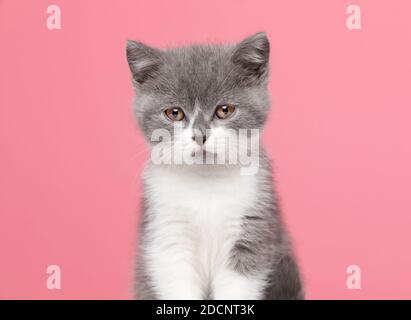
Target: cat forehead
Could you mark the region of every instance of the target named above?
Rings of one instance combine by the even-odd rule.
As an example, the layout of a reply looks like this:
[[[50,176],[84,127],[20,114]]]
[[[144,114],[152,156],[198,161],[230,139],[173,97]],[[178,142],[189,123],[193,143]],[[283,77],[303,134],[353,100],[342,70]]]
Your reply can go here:
[[[233,84],[230,78],[230,71],[232,68],[230,58],[230,47],[224,46],[193,46],[189,47],[173,49],[165,52],[163,67],[158,81],[162,84],[161,88],[175,94],[180,98],[188,99],[192,101],[194,99],[201,103],[214,99],[218,96],[232,88]]]
[[[172,48],[164,51],[164,56],[169,67],[171,67],[189,71],[200,71],[205,68],[227,65],[230,59],[230,56],[232,52],[232,46],[228,45],[191,45],[191,46]]]

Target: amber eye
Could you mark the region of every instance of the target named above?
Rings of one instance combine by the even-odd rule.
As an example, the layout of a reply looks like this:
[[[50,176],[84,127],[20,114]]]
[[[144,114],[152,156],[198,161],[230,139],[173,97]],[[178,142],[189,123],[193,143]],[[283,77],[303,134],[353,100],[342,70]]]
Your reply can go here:
[[[235,107],[231,105],[221,105],[216,108],[215,115],[220,119],[225,119],[232,115],[235,110]]]
[[[175,108],[170,108],[165,110],[165,114],[167,117],[168,118],[173,121],[180,121],[184,119],[185,117],[185,115],[182,109],[177,107]]]

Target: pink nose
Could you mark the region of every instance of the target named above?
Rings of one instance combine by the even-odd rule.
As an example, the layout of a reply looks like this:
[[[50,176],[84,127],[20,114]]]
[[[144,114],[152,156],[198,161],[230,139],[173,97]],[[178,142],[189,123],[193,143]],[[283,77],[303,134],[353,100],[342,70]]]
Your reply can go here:
[[[197,142],[200,146],[204,144],[207,138],[206,135],[193,135],[192,138],[193,141]]]

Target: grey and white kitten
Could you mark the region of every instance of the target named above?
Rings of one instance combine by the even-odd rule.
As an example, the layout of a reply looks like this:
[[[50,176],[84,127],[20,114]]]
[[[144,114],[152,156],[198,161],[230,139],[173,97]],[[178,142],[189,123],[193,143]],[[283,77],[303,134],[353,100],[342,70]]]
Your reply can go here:
[[[243,163],[215,163],[149,163],[144,172],[144,189],[139,251],[136,275],[136,298],[144,299],[300,299],[304,297],[299,273],[281,217],[274,189],[269,160],[260,146],[257,156],[258,170],[252,174],[242,174]],[[165,129],[171,133],[171,140],[163,144],[162,155],[180,151],[186,154],[218,155],[219,150],[216,145],[226,145],[230,142],[224,138],[243,129],[262,129],[269,109],[268,79],[269,41],[264,33],[258,33],[235,45],[195,45],[164,50],[156,49],[132,40],[127,43],[127,58],[132,73],[133,85],[136,93],[135,110],[139,125],[149,144],[154,148],[160,139],[152,139],[158,129]],[[229,150],[239,152],[244,149],[229,146]],[[245,153],[254,148],[247,145]]]

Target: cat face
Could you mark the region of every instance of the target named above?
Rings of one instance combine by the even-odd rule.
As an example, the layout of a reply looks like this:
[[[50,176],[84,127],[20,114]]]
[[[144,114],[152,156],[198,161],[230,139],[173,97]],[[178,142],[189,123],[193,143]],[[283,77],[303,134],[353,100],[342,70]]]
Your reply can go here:
[[[165,50],[155,49],[138,42],[128,41],[127,46],[127,56],[136,93],[135,110],[139,125],[146,139],[154,147],[161,139],[165,155],[176,151],[191,155],[200,152],[217,156],[220,152],[239,152],[239,145],[244,144],[239,137],[240,131],[261,130],[266,120],[269,104],[267,85],[268,75],[269,43],[265,33],[258,33],[235,45],[195,45]],[[158,139],[159,133],[169,132],[169,141],[164,144],[164,137]]]

